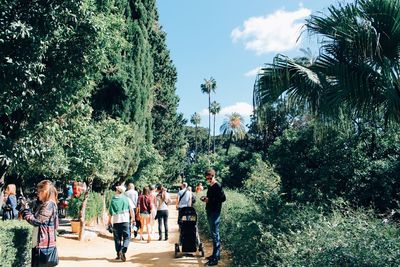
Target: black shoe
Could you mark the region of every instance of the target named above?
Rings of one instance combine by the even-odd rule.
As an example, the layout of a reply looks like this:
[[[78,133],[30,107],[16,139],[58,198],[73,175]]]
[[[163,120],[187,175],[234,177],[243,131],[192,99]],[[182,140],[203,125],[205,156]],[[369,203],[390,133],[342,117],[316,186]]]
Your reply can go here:
[[[213,266],[218,265],[218,260],[214,259],[210,259],[206,264],[206,266]]]
[[[126,261],[125,253],[121,252],[121,256],[120,256],[122,261]]]
[[[162,239],[161,235],[158,239],[160,242]]]
[[[168,239],[168,237],[164,237],[166,238],[163,240],[167,241]]]
[[[120,260],[121,259],[119,255],[114,259],[116,260]]]
[[[126,258],[125,253],[121,252],[119,254],[121,260],[124,262],[126,261]]]
[[[215,256],[211,255],[205,258],[207,260],[211,260],[215,258],[213,257]],[[217,260],[220,260],[220,256],[219,257],[218,255]]]

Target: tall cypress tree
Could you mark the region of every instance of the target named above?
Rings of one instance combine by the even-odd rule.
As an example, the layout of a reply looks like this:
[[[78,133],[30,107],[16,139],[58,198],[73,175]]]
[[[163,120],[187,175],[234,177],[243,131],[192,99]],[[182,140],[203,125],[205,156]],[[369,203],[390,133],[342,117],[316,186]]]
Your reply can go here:
[[[176,89],[175,85],[177,80],[177,73],[170,57],[170,53],[166,45],[166,34],[159,25],[154,26],[151,36],[151,40],[154,68],[154,99],[152,112],[153,122],[153,143],[159,152],[164,158],[164,166],[167,180],[173,181],[183,169],[185,153],[182,149],[186,143],[185,135],[183,127],[186,122],[183,118],[183,115],[177,113],[177,108],[179,100],[176,94]]]

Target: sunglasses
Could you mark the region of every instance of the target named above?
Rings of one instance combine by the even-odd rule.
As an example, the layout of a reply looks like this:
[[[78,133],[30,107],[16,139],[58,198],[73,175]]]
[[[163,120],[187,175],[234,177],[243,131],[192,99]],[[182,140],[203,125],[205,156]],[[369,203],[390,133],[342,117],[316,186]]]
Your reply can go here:
[[[207,182],[208,181],[212,180],[212,178],[210,177],[206,177]]]

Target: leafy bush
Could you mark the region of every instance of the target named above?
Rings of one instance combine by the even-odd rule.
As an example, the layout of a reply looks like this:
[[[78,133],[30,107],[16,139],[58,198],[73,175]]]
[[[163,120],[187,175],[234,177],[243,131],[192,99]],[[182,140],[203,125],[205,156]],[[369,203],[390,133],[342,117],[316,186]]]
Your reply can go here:
[[[265,199],[270,195],[276,193],[280,190],[280,178],[278,174],[274,171],[272,167],[268,162],[264,162],[259,155],[255,159],[254,165],[251,166],[250,171],[249,177],[246,181],[245,179],[243,188],[257,201],[261,201]]]
[[[400,166],[399,162],[400,154],[400,135],[396,129],[379,130],[366,126],[356,134],[351,134],[329,127],[322,130],[326,131],[316,138],[315,133],[321,130],[320,126],[311,123],[305,127],[294,128],[286,131],[270,148],[270,159],[281,178],[283,191],[286,195],[288,201],[323,203],[329,203],[331,199],[341,197],[357,205],[368,207],[372,205],[381,211],[396,208],[400,193],[400,181],[399,176]]]
[[[281,263],[282,266],[400,266],[400,231],[396,225],[385,224],[381,221],[373,218],[372,214],[361,212],[349,212],[344,215],[342,212],[336,211],[327,216],[321,216],[319,220],[313,221],[308,221],[303,229],[298,231],[294,231],[285,238],[280,249]]]
[[[31,256],[32,231],[32,227],[28,223],[24,221],[11,220],[9,221],[0,221],[0,265],[3,267],[26,266],[30,266]]]
[[[83,200],[83,195],[79,196],[81,197],[74,197],[70,199],[68,204],[67,215],[73,219],[75,219],[73,220],[79,219],[79,215],[81,208]]]
[[[227,200],[222,207],[220,232],[223,248],[228,250],[232,256],[234,266],[400,266],[400,231],[396,225],[384,224],[381,220],[374,218],[373,212],[353,211],[345,206],[333,207],[329,206],[319,207],[314,205],[285,202],[278,194],[272,193],[262,201],[256,201],[242,193],[226,190]],[[199,226],[203,234],[210,234],[203,203],[195,203],[199,216]]]
[[[224,174],[222,181],[225,186],[231,188],[240,188],[244,185],[245,180],[249,178],[251,173],[252,167],[256,165],[258,160],[261,160],[261,155],[257,153],[250,152],[242,150],[235,154],[231,153],[228,157],[226,157],[224,163],[228,166],[229,170],[225,176]]]
[[[89,197],[86,208],[86,221],[89,221],[94,218],[101,217],[103,212],[103,196],[99,193],[94,192],[90,192]],[[68,216],[72,218],[73,219],[78,219],[79,217],[79,213],[81,209],[84,196],[84,194],[82,194],[79,198],[75,197],[70,200],[69,203],[67,213],[68,211]]]
[[[89,197],[86,209],[86,221],[90,221],[92,219],[101,217],[103,213],[103,208],[104,204],[103,201],[103,197],[100,193],[92,192],[89,195]]]

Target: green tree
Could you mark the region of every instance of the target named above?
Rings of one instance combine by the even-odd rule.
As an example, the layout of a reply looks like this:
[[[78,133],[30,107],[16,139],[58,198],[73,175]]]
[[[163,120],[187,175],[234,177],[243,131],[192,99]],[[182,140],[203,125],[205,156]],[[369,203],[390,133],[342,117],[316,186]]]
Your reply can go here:
[[[243,123],[243,119],[241,115],[235,112],[228,116],[228,117],[220,127],[220,131],[221,131],[223,136],[224,136],[228,135],[229,137],[227,143],[226,155],[228,155],[229,149],[232,142],[231,141],[244,139],[246,135],[246,131]]]
[[[327,120],[334,119],[339,119],[344,116],[351,119],[364,118],[380,121],[382,117],[387,123],[391,121],[400,122],[400,116],[399,71],[398,61],[399,57],[400,33],[397,26],[400,20],[400,1],[382,0],[362,0],[337,7],[330,6],[328,15],[316,14],[307,19],[306,28],[311,34],[320,35],[324,40],[320,53],[313,62],[299,62],[279,54],[272,64],[264,68],[255,87],[256,107],[262,106],[267,102],[276,99],[283,94],[288,96],[291,103],[300,104],[308,110]]]
[[[202,93],[208,94],[208,106],[209,124],[209,129],[208,152],[210,152],[211,142],[211,93],[215,91],[217,87],[216,80],[212,77],[209,78],[211,79],[204,79],[204,83],[200,85]]]
[[[216,140],[215,133],[215,122],[216,114],[218,114],[220,112],[221,108],[220,104],[215,101],[214,100],[211,104],[210,113],[213,114],[213,153],[215,153],[215,138]]]
[[[154,83],[154,94],[152,112],[152,121],[153,143],[158,152],[163,159],[164,169],[162,180],[169,182],[173,181],[179,174],[183,170],[183,166],[186,158],[186,152],[184,148],[187,142],[185,134],[184,125],[187,123],[182,114],[177,112],[177,107],[179,102],[179,98],[176,94],[176,89],[177,73],[170,57],[170,53],[166,45],[166,33],[159,27],[154,26],[150,36],[150,43],[152,47]]]

